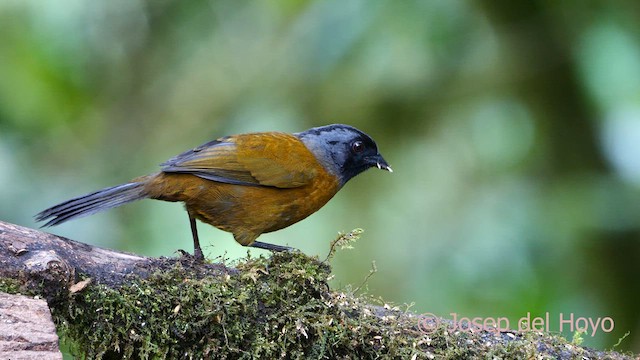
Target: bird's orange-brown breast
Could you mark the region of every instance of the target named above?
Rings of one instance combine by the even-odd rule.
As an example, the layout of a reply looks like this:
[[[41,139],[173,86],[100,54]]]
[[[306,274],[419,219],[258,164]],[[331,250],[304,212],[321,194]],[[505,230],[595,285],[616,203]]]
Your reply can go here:
[[[193,151],[182,158],[177,158],[167,166],[168,170],[149,177],[146,181],[146,189],[150,197],[168,201],[184,201],[190,214],[202,221],[234,234],[235,239],[243,245],[250,245],[260,234],[281,229],[306,218],[326,204],[340,190],[340,183],[337,177],[326,170],[300,140],[295,135],[280,133],[254,133],[223,138]]]

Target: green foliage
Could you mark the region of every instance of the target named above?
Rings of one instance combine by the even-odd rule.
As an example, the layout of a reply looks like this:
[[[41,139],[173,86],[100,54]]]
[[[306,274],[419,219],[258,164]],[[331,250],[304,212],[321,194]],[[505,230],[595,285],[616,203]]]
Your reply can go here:
[[[330,243],[330,249],[325,261],[332,259],[337,251],[337,250],[342,249],[353,249],[353,245],[360,237],[364,231],[362,228],[357,228],[347,233],[339,232],[337,238]]]
[[[612,349],[615,349],[620,346],[620,345],[630,334],[630,332],[628,331],[621,337],[620,337],[616,343],[616,344],[613,345]]]
[[[34,227],[33,214],[63,200],[158,170],[155,164],[206,141],[233,133],[275,130],[292,132],[336,121],[355,125],[373,136],[396,172],[392,175],[368,173],[350,183],[321,212],[264,240],[286,241],[304,236],[304,253],[326,254],[325,234],[362,225],[372,234],[358,251],[334,257],[337,284],[358,284],[374,259],[381,270],[368,284],[377,295],[403,302],[416,302],[416,311],[514,317],[556,311],[594,318],[610,316],[617,322],[614,331],[584,337],[584,345],[606,349],[640,323],[637,283],[640,248],[640,48],[637,0],[579,2],[433,1],[105,1],[46,2],[0,1],[0,219]],[[170,254],[191,244],[180,205],[142,202],[54,229],[61,235],[111,248],[155,256]],[[227,236],[201,227],[205,239],[215,239],[216,252],[239,258],[245,253]],[[639,332],[631,332],[621,348],[640,351]]]
[[[580,345],[583,343],[584,339],[585,331],[575,331],[573,334],[571,343],[579,346]]]

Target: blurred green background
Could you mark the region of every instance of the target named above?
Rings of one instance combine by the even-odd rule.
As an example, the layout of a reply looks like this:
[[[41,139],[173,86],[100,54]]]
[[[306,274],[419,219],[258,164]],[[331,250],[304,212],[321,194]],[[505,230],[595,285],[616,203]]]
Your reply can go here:
[[[632,332],[616,349],[640,351],[640,2],[634,1],[352,1],[157,1],[7,0],[0,2],[0,219],[36,228],[32,215],[63,200],[158,170],[157,165],[175,154],[226,134],[271,130],[292,132],[336,122],[352,124],[373,136],[395,173],[371,170],[351,181],[327,206],[301,223],[260,238],[264,241],[292,245],[309,254],[324,257],[336,232],[361,227],[367,231],[352,251],[341,251],[333,261],[336,288],[361,284],[375,260],[378,271],[366,285],[368,293],[394,304],[415,303],[411,310],[441,315],[508,317],[514,324],[521,316],[550,314],[550,329],[559,330],[558,315],[614,319],[614,331],[585,335],[585,345],[609,349],[627,332]],[[49,231],[80,241],[151,256],[173,256],[178,248],[192,250],[187,215],[179,204],[145,201],[55,227]],[[231,235],[200,224],[205,253],[211,258],[224,254],[235,260],[248,252],[233,241]],[[572,335],[565,323],[563,335]]]

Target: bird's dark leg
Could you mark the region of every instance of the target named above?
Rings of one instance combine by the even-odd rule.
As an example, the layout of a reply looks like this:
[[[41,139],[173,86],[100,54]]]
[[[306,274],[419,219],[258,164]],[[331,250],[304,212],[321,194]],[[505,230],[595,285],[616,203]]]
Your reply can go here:
[[[272,244],[256,241],[249,245],[251,247],[267,250],[274,252],[280,252],[296,250],[296,249],[291,247]]]
[[[202,261],[204,261],[204,256],[199,243],[198,233],[197,230],[196,220],[189,212],[189,218],[191,230],[193,238],[194,246],[194,256],[197,260]]]

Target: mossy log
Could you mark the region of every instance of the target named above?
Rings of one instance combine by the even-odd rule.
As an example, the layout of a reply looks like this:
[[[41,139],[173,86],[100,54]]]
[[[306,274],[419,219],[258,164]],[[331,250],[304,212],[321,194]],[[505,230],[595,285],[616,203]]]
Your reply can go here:
[[[188,255],[175,258],[149,258],[95,247],[39,231],[0,221],[0,291],[36,295],[46,299],[59,332],[69,341],[75,354],[87,358],[138,358],[233,359],[242,358],[367,359],[382,358],[415,359],[454,358],[572,359],[632,359],[631,355],[599,351],[572,344],[560,336],[536,332],[452,330],[446,321],[434,321],[400,308],[377,303],[374,299],[347,291],[331,290],[327,282],[331,275],[330,267],[326,263],[297,252],[285,253],[264,257],[242,259],[230,267],[224,264],[198,263]]]

